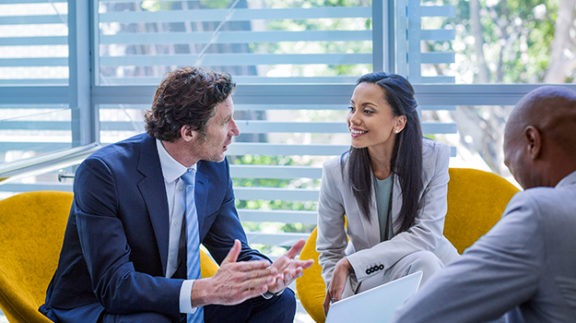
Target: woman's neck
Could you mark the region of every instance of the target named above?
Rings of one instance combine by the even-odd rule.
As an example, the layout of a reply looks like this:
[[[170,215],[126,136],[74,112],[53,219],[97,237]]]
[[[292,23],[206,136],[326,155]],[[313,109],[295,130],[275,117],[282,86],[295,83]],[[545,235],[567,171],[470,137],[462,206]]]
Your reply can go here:
[[[372,170],[375,177],[381,180],[386,178],[390,176],[391,172],[391,163],[392,157],[391,159],[392,152],[387,152],[383,150],[378,152],[374,150],[369,149],[369,153],[370,157]]]

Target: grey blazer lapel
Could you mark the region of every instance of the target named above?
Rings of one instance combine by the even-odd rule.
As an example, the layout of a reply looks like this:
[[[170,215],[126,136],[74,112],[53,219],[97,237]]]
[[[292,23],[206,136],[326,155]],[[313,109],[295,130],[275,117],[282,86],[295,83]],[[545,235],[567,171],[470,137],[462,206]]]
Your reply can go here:
[[[349,181],[347,177],[349,164],[347,162],[342,173],[336,176],[343,176],[343,185],[346,189],[346,191],[343,195],[345,200],[347,200],[346,204],[353,206],[358,211],[356,216],[348,216],[348,220],[351,225],[354,222],[359,222],[362,228],[363,238],[357,243],[361,243],[364,245],[353,246],[357,250],[366,248],[369,246],[374,245],[380,242],[380,235],[379,228],[375,195],[374,189],[371,190],[371,203],[369,209],[369,219],[362,215],[358,204],[355,198]]]

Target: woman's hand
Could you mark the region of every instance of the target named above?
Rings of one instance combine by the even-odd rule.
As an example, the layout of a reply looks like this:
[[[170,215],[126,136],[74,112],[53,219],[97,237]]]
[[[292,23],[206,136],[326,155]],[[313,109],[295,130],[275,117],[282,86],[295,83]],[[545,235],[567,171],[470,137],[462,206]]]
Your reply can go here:
[[[327,315],[329,307],[331,303],[339,301],[342,297],[342,295],[346,282],[349,278],[349,276],[353,269],[350,263],[347,258],[342,258],[336,265],[333,275],[328,288],[324,303],[324,310]]]

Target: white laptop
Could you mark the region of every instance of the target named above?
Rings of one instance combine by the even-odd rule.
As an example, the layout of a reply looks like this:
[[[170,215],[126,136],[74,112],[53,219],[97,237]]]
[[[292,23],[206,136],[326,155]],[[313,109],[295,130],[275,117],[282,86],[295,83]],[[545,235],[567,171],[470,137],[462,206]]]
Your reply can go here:
[[[385,323],[390,321],[397,308],[398,308],[412,295],[417,291],[422,277],[422,272],[420,271],[349,297],[332,304],[329,309],[325,323],[341,323],[358,322],[367,323],[372,322]]]

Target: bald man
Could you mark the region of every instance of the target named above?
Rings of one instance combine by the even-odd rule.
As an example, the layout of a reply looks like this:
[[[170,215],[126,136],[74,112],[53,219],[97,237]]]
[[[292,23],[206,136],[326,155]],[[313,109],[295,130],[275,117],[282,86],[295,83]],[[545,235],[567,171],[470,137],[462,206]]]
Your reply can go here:
[[[546,86],[536,89],[529,93],[516,105],[507,122],[504,137],[505,163],[524,190],[512,198],[502,218],[493,229],[466,251],[463,256],[428,281],[426,285],[396,313],[395,322],[436,322],[449,323],[484,322],[494,320],[513,322],[576,322],[576,92],[563,87]]]

